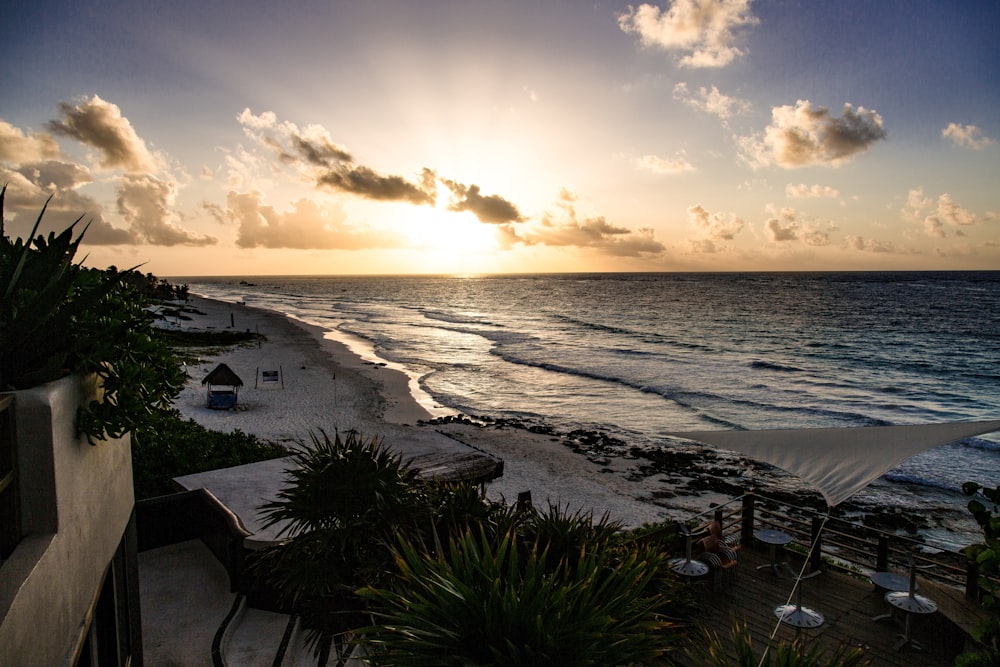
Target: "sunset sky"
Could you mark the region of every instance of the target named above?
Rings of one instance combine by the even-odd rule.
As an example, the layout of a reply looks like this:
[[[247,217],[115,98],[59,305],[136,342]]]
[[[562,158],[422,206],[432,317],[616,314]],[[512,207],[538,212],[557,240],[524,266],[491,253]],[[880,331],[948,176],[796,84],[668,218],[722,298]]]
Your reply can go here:
[[[1000,2],[976,1],[665,0],[655,3],[532,1],[203,2],[17,1],[0,22],[0,183],[7,183],[5,234],[24,236],[50,193],[46,232],[83,214],[91,221],[83,247],[91,266],[135,266],[161,276],[589,271],[1000,269]]]

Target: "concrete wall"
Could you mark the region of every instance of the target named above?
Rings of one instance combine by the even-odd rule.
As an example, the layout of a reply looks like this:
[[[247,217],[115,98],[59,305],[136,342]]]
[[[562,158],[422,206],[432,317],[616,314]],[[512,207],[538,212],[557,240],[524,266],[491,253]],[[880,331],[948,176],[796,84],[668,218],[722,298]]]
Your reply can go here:
[[[76,437],[75,413],[85,395],[93,395],[93,388],[75,378],[67,378],[14,394],[24,538],[0,569],[0,665],[59,665],[71,662],[83,639],[106,570],[122,538],[134,504],[129,437],[90,445],[84,437]]]

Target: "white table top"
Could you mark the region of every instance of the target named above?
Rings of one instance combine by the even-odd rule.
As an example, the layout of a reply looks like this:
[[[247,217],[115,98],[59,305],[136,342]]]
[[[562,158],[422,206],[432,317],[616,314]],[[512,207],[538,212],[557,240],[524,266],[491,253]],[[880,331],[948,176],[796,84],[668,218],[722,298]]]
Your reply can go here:
[[[754,536],[759,540],[765,543],[775,545],[782,545],[790,543],[793,539],[791,535],[783,531],[775,529],[758,529],[754,531]]]
[[[885,599],[889,604],[906,612],[918,614],[930,614],[936,612],[938,607],[936,603],[930,599],[924,596],[916,594],[910,595],[907,590],[906,591],[890,592],[885,595]]]

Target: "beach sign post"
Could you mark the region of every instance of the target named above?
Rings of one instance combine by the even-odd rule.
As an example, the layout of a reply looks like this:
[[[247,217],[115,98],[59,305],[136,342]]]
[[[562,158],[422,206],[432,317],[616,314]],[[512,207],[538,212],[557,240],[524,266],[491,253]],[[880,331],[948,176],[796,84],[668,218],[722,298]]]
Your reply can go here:
[[[262,369],[258,367],[256,377],[255,388],[258,388],[261,384],[265,386],[270,385],[280,384],[281,388],[284,389],[283,374],[283,370],[281,366],[276,369]]]

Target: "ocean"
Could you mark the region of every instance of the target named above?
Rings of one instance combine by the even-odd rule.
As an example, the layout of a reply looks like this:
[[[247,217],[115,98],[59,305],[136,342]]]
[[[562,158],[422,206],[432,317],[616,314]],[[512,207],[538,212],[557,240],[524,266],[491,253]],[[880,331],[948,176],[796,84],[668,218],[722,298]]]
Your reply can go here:
[[[197,295],[271,309],[327,329],[373,360],[385,360],[419,379],[424,401],[439,414],[452,412],[514,419],[564,430],[597,430],[644,448],[678,444],[666,432],[690,430],[830,427],[928,423],[1000,418],[1000,272],[851,272],[847,273],[704,273],[302,277],[176,278]],[[934,449],[907,461],[862,492],[854,499],[863,505],[945,513],[945,525],[928,536],[950,546],[969,537],[961,483],[1000,484],[1000,432]],[[965,520],[958,539],[947,524]]]

